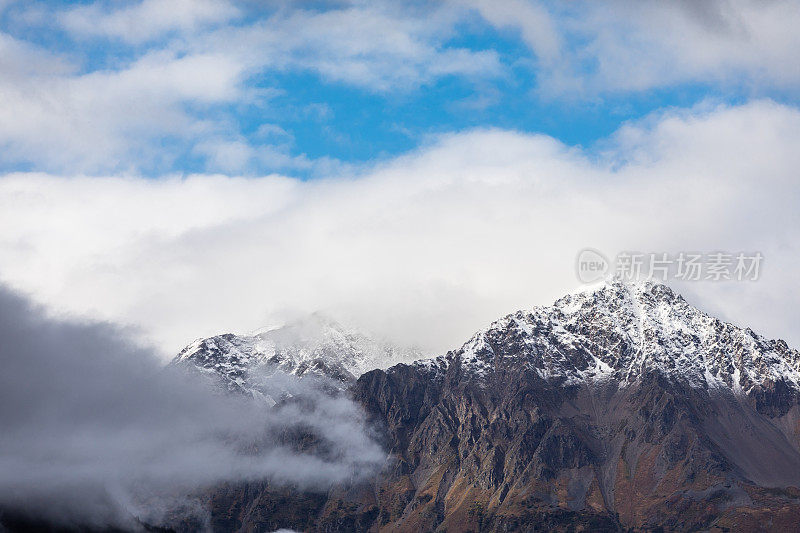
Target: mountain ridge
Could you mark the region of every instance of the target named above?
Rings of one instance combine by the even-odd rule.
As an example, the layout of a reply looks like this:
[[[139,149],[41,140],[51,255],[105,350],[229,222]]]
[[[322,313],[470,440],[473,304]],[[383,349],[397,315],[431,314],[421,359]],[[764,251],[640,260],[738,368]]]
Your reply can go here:
[[[784,340],[769,340],[747,328],[741,328],[711,316],[692,306],[667,286],[650,281],[626,283],[615,280],[558,298],[552,306],[539,306],[509,314],[476,333],[459,349],[418,363],[439,367],[450,358],[457,357],[478,375],[490,369],[495,360],[496,346],[511,342],[513,347],[504,349],[515,357],[522,356],[547,379],[561,380],[566,384],[584,379],[606,379],[613,377],[623,383],[630,382],[646,370],[659,370],[672,379],[685,380],[693,386],[706,387],[726,386],[737,392],[748,392],[768,381],[782,381],[800,391],[800,351],[789,348]]]
[[[800,530],[800,400],[796,349],[704,314],[664,285],[648,282],[633,285],[615,281],[558,299],[554,304],[511,313],[478,332],[458,349],[440,356],[368,371],[342,390],[365,410],[388,454],[384,469],[365,483],[340,485],[323,494],[303,493],[265,482],[213,490],[206,502],[216,529],[288,528],[324,531],[523,531],[539,528],[560,531],[738,530],[759,532],[766,527],[788,531]],[[259,510],[284,508],[278,515]]]

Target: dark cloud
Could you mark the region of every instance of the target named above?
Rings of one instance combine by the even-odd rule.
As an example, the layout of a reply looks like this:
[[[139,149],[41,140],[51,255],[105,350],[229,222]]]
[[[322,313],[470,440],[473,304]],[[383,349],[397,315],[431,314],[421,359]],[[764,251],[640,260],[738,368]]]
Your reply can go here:
[[[322,487],[368,472],[383,459],[382,451],[366,434],[361,411],[346,398],[333,398],[311,388],[295,391],[304,399],[272,409],[254,400],[215,393],[209,385],[172,368],[163,368],[151,353],[131,344],[119,330],[109,325],[69,323],[49,319],[22,299],[0,287],[0,508],[32,513],[49,519],[77,523],[131,525],[134,518],[151,519],[190,491],[222,481],[266,479],[309,487]],[[315,435],[324,453],[298,451],[285,436],[300,430]]]

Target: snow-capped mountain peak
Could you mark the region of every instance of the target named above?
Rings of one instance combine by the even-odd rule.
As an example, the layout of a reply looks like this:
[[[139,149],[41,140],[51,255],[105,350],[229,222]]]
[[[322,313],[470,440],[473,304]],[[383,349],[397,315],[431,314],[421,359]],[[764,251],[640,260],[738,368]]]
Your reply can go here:
[[[376,368],[386,368],[399,362],[409,362],[419,357],[419,353],[412,348],[401,348],[390,343],[377,340],[366,334],[346,327],[319,312],[278,327],[265,328],[250,335],[225,334],[197,340],[187,346],[175,357],[172,364],[187,365],[220,378],[229,389],[252,392],[262,378],[278,373],[304,377],[316,377],[344,387],[366,371]]]
[[[614,378],[624,384],[632,382],[651,372],[659,372],[668,378],[704,388],[726,387],[738,392],[749,392],[755,387],[771,386],[779,381],[800,390],[800,353],[789,348],[783,340],[768,340],[752,332],[714,318],[692,306],[667,286],[650,281],[630,283],[614,280],[592,288],[562,297],[551,306],[542,306],[508,315],[479,332],[451,356],[460,360],[466,367],[479,375],[484,375],[509,358],[527,365],[544,378],[567,383]]]

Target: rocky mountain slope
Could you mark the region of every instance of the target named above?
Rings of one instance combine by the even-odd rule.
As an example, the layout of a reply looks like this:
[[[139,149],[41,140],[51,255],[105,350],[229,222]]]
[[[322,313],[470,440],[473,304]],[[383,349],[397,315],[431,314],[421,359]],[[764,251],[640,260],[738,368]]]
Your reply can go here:
[[[702,313],[664,285],[649,283],[630,285],[614,282],[559,299],[554,305],[515,313],[493,323],[458,349],[440,357],[366,372],[348,390],[378,428],[389,455],[385,469],[368,483],[338,487],[324,494],[302,493],[264,483],[219,488],[207,496],[213,526],[220,530],[268,530],[280,527],[326,531],[429,531],[634,530],[798,531],[800,527],[800,356],[782,341],[772,341]]]

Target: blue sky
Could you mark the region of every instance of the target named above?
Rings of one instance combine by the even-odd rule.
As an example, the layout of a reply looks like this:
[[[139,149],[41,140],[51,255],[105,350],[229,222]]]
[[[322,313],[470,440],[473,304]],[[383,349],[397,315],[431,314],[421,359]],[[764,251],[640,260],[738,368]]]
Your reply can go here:
[[[61,2],[0,0],[0,282],[27,295],[50,311],[130,326],[168,358],[193,338],[229,331],[244,332],[318,310],[434,352],[453,348],[491,320],[518,309],[547,303],[575,288],[574,260],[588,246],[613,257],[617,252],[758,251],[765,257],[763,279],[751,284],[699,283],[678,288],[705,309],[769,335],[800,343],[800,289],[794,281],[800,265],[800,61],[800,2],[794,0],[625,1],[445,0],[433,2],[363,1],[154,0]]]
[[[0,171],[39,171],[96,174],[123,172],[154,177],[162,174],[220,172],[255,176],[278,172],[306,178],[386,159],[417,148],[441,134],[490,127],[546,134],[567,144],[588,148],[613,134],[622,124],[668,108],[689,108],[707,101],[734,104],[765,97],[796,106],[799,73],[780,64],[789,51],[779,37],[798,11],[792,1],[773,5],[774,19],[750,21],[755,8],[746,2],[710,2],[703,9],[684,2],[668,6],[645,2],[638,7],[612,2],[603,7],[579,2],[569,4],[526,2],[234,2],[205,0],[173,2],[6,2],[0,3],[0,29],[8,62],[9,115],[0,119],[0,145],[5,145]],[[181,80],[181,64],[195,61],[197,79]],[[164,86],[152,91],[146,85],[148,76],[161,77]],[[17,125],[20,114],[33,117],[29,123]],[[71,136],[85,137],[84,145]]]

